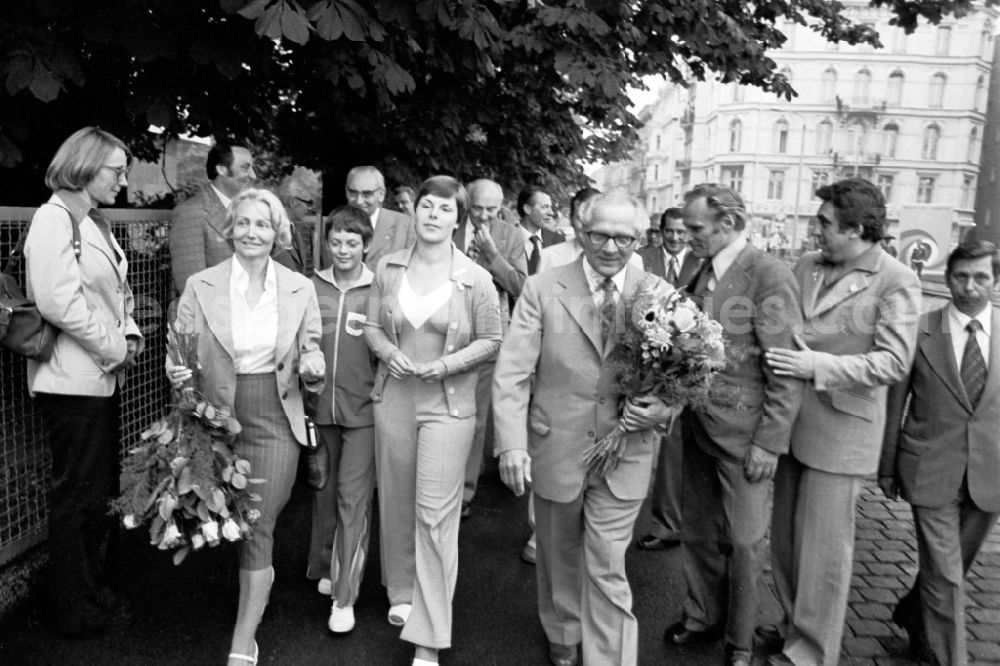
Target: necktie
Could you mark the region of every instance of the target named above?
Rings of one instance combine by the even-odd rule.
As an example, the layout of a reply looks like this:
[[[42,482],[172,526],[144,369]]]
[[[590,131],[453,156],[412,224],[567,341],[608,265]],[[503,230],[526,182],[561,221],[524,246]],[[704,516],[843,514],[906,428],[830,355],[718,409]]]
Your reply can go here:
[[[602,339],[602,343],[606,344],[608,340],[612,335],[614,330],[616,315],[615,292],[616,288],[614,283],[610,278],[606,278],[599,284],[603,295],[600,310],[600,316]]]
[[[979,320],[973,319],[967,324],[966,328],[968,335],[962,358],[960,372],[962,381],[973,408],[977,406],[985,385],[987,372],[984,358],[976,338],[976,332],[982,328]]]
[[[528,271],[529,275],[535,274],[538,270],[540,258],[540,238],[536,235],[532,235],[528,237],[532,245],[533,246],[528,258]]]
[[[670,284],[676,286],[679,277],[678,268],[678,261],[676,256],[669,255],[669,264],[666,279]]]
[[[703,267],[699,273],[692,294],[697,297],[703,298],[711,292],[710,283],[714,276],[711,260],[706,260]]]

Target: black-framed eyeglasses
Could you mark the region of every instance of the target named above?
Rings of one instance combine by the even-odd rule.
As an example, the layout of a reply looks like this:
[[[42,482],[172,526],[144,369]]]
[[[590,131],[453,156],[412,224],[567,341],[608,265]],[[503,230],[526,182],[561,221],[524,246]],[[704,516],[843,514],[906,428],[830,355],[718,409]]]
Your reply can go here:
[[[128,169],[128,165],[120,166],[117,167],[109,165],[102,165],[102,168],[110,169],[115,175],[116,179],[120,180],[123,176],[127,176]]]
[[[591,243],[599,247],[603,247],[609,240],[613,240],[615,245],[620,249],[626,249],[632,245],[637,241],[636,237],[629,235],[610,235],[600,232],[589,231],[583,233]]]

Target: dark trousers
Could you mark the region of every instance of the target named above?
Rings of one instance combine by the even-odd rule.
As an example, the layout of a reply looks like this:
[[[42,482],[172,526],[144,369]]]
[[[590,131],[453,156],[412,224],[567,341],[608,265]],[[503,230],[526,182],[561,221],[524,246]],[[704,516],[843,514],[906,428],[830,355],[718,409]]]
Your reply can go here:
[[[117,494],[118,482],[117,470],[120,426],[119,399],[117,392],[110,397],[40,394],[36,398],[48,436],[52,459],[49,500],[49,545],[50,561],[46,601],[53,630],[66,634],[82,634],[101,631],[109,623],[116,601],[108,587],[105,576],[108,540],[112,522],[108,514],[108,499]]]

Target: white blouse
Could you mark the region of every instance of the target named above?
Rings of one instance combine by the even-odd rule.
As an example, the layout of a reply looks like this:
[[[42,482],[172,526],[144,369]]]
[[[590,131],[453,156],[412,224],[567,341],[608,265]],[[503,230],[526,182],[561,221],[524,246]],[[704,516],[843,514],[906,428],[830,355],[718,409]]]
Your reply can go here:
[[[418,295],[412,288],[404,274],[400,287],[398,297],[401,312],[414,329],[420,329],[427,320],[450,300],[452,291],[452,284],[449,280],[425,295]]]
[[[234,256],[230,278],[231,323],[233,340],[235,369],[237,374],[271,373],[275,371],[275,353],[278,325],[278,310],[275,269],[273,260],[268,259],[264,284],[264,291],[255,306],[251,307],[247,301],[247,295],[250,285],[250,276]]]

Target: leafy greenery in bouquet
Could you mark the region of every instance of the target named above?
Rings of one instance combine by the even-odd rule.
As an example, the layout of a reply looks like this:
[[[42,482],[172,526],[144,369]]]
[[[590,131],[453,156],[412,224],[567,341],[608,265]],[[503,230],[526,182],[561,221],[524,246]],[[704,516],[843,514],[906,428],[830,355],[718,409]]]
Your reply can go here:
[[[198,389],[197,334],[172,331],[168,332],[168,350],[172,363],[193,369],[192,377],[174,392],[175,401],[167,415],[154,423],[141,434],[141,443],[129,453],[122,466],[122,494],[112,502],[111,512],[121,518],[126,529],[134,529],[148,523],[151,544],[162,550],[174,550],[174,563],[179,564],[193,550],[217,546],[222,540],[237,541],[249,536],[260,512],[251,506],[261,498],[248,487],[263,480],[250,478],[251,464],[234,453],[233,442],[241,430],[240,424],[227,410],[210,404]]]
[[[698,407],[722,398],[713,387],[713,378],[727,364],[727,351],[721,324],[713,319],[683,292],[664,282],[657,289],[641,291],[625,301],[625,330],[608,361],[615,375],[618,391],[620,412],[627,401],[640,396],[654,396],[669,405]],[[619,421],[614,430],[585,451],[584,462],[591,473],[602,476],[616,468],[624,450],[628,433]]]

